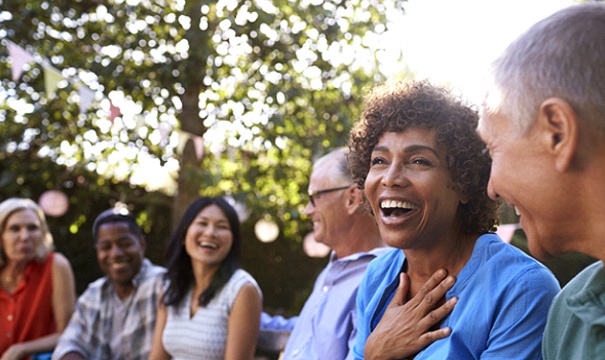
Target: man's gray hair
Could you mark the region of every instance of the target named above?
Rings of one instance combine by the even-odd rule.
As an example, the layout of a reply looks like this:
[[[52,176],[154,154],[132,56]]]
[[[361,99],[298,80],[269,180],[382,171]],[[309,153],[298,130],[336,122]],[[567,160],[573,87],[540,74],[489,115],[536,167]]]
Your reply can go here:
[[[537,23],[512,43],[498,59],[492,64],[491,71],[493,86],[486,100],[486,105],[490,111],[498,111],[514,122],[517,129],[522,133],[530,128],[536,118],[539,108],[543,101],[551,97],[558,97],[568,102],[582,121],[587,121],[605,134],[605,35],[605,3],[585,3],[578,5],[574,5],[559,11]]]
[[[318,168],[325,163],[335,161],[337,166],[336,165],[334,169],[333,178],[335,184],[339,184],[343,186],[353,183],[352,177],[349,169],[348,158],[349,151],[348,147],[341,147],[331,151],[314,162],[314,168]]]

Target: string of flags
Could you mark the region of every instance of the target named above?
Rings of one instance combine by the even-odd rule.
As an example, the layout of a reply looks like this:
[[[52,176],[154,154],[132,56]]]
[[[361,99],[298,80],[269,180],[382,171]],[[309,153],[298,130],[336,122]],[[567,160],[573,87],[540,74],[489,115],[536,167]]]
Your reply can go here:
[[[46,95],[49,99],[56,91],[60,82],[64,80],[69,82],[76,87],[78,92],[80,101],[79,108],[81,114],[85,114],[95,99],[95,92],[83,83],[74,81],[64,77],[59,70],[53,67],[47,59],[38,60],[30,53],[20,46],[7,39],[7,44],[8,53],[11,59],[11,68],[12,80],[16,82],[20,79],[26,66],[33,62],[39,63],[44,70],[44,78]],[[178,139],[177,153],[181,154],[185,145],[191,139],[195,148],[195,153],[198,160],[202,158],[204,151],[204,144],[203,137],[176,129],[178,135]],[[108,117],[113,125],[115,119],[122,115],[120,108],[109,99],[109,108]],[[168,132],[161,131],[163,137],[168,137]]]

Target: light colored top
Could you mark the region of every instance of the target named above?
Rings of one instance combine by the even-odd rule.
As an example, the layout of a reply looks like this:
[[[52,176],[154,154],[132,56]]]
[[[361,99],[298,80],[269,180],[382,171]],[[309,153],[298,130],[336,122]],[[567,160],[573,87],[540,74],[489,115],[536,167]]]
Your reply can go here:
[[[178,306],[167,306],[167,321],[162,336],[162,343],[167,353],[174,359],[186,359],[223,360],[225,355],[229,316],[234,302],[239,292],[244,285],[250,283],[254,285],[262,299],[262,293],[255,279],[248,273],[238,268],[224,286],[205,307],[200,307],[194,316],[190,318],[190,308],[193,288],[188,292]]]
[[[0,355],[4,353],[11,345],[40,338],[53,333],[57,331],[52,305],[52,294],[53,290],[52,271],[54,254],[50,253],[44,261],[40,262],[33,260],[26,266],[23,279],[17,286],[12,294],[8,293],[0,286]]]
[[[366,253],[357,253],[337,260],[333,251],[330,257],[330,261],[317,278],[312,292],[305,303],[289,338],[284,351],[283,360],[292,360],[296,359],[305,360],[323,359],[340,360],[352,357],[352,348],[356,335],[356,307],[355,300],[359,284],[368,264],[379,255],[391,248],[381,247]],[[263,328],[269,328],[269,324],[265,322]],[[271,320],[265,317],[265,321]]]
[[[558,281],[547,268],[515,247],[505,243],[496,234],[487,234],[478,238],[470,258],[458,275],[455,285],[446,293],[446,300],[456,296],[459,300],[451,313],[444,320],[440,327],[450,327],[453,331],[448,337],[434,342],[416,355],[414,360],[433,359],[516,359],[541,359],[541,341],[550,303],[559,290]],[[382,317],[399,284],[399,274],[406,259],[403,250],[396,249],[378,258],[369,265],[358,293],[358,335],[354,350],[356,359],[363,359],[365,342]]]
[[[542,347],[544,359],[549,360],[601,359],[605,358],[605,270],[602,261],[598,261],[585,269],[572,279],[555,298],[549,313]]]
[[[60,359],[70,352],[76,352],[88,359],[113,359],[110,348],[110,337],[114,314],[110,299],[114,292],[113,283],[107,277],[103,277],[90,284],[86,290],[78,299],[76,308],[52,355],[52,359]],[[134,290],[124,323],[121,336],[124,352],[122,360],[144,360],[148,359],[153,338],[157,308],[162,291],[162,279],[165,269],[154,265],[145,258],[140,271],[133,279]]]
[[[110,337],[110,352],[115,360],[125,358],[126,351],[123,346],[122,335],[124,331],[125,320],[127,317],[129,309],[133,300],[133,297],[131,293],[126,299],[121,299],[117,293],[113,290],[113,294],[107,299],[111,302],[110,306],[113,312]]]

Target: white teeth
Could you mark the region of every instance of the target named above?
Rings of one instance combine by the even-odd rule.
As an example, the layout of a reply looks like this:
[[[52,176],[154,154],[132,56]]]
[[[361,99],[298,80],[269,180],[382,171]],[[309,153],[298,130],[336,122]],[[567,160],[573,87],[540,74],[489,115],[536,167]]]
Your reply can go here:
[[[518,209],[514,206],[513,207],[516,215],[519,216],[521,215]]]
[[[202,242],[198,244],[203,247],[207,247],[215,249],[218,247],[216,244],[209,242]]]
[[[417,208],[417,206],[412,203],[408,202],[392,200],[385,200],[380,203],[381,208],[385,209],[390,208],[398,208],[411,210]]]

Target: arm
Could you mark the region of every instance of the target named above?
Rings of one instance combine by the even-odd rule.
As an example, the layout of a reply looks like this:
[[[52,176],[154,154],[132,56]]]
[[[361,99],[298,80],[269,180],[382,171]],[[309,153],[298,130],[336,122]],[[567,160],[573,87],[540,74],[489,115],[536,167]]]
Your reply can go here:
[[[364,351],[364,357],[369,360],[400,359],[412,356],[433,342],[449,335],[452,329],[446,328],[430,331],[431,327],[439,322],[452,311],[456,303],[456,298],[451,299],[441,306],[437,306],[437,303],[454,284],[454,278],[446,275],[445,271],[437,271],[411,300],[406,300],[410,284],[408,276],[402,272],[400,276],[400,283],[393,298],[387,308],[382,318],[367,340]]]
[[[289,318],[285,318],[280,315],[272,315],[262,312],[261,315],[261,321],[260,328],[261,330],[282,331],[292,331],[297,320],[298,320],[298,316],[294,316]]]
[[[246,283],[240,290],[233,305],[228,322],[228,332],[226,346],[225,360],[230,360],[253,359],[258,336],[262,306],[261,296],[255,286],[250,283]]]
[[[10,347],[2,356],[1,360],[18,359],[36,353],[52,351],[57,344],[60,335],[67,325],[75,307],[75,285],[74,276],[69,261],[61,254],[55,253],[53,258],[52,271],[53,292],[52,295],[52,308],[55,321],[57,328],[57,332],[37,339],[16,344]]]
[[[152,360],[169,360],[170,356],[169,355],[164,348],[162,342],[162,336],[166,323],[167,319],[167,315],[166,308],[164,304],[160,303],[158,307],[156,320],[151,351],[149,359]]]
[[[53,360],[62,359],[73,359],[76,355],[84,359],[90,357],[89,348],[100,345],[97,340],[99,328],[98,323],[99,307],[99,295],[94,293],[98,291],[98,288],[89,286],[87,290],[79,297],[76,305],[76,309],[60,337],[53,353]]]

